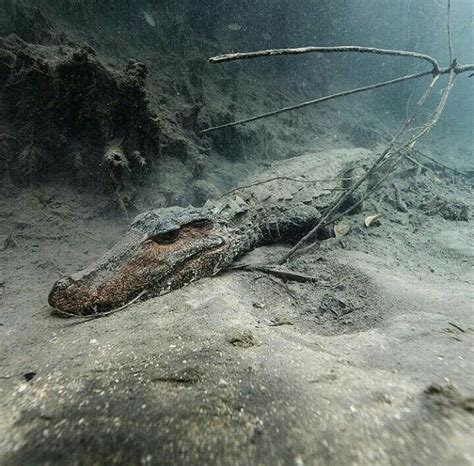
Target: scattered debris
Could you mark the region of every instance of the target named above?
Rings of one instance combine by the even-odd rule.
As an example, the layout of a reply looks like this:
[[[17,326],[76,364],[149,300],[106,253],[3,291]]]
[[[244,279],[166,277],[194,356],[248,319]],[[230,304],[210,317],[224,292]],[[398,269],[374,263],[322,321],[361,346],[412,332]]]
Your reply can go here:
[[[270,321],[269,326],[276,326],[291,325],[289,326],[295,325],[293,324],[295,323],[286,316],[276,316]]]
[[[228,24],[227,27],[228,30],[235,32],[241,31],[244,28],[241,25],[234,23],[230,24]]]
[[[349,306],[345,299],[341,299],[328,293],[323,299],[321,303],[320,308],[323,313],[329,312],[333,314],[337,319],[356,310],[350,307]]]
[[[368,228],[372,226],[376,226],[380,225],[380,221],[379,221],[383,216],[383,214],[376,214],[368,216],[367,216],[364,221],[365,226]]]
[[[254,302],[253,305],[254,308],[259,309],[263,309],[265,308],[265,304],[258,302]]]
[[[227,340],[234,346],[244,348],[249,348],[255,346],[257,343],[255,338],[253,334],[250,330],[236,330]]]
[[[438,407],[442,409],[451,408],[459,408],[470,413],[474,413],[474,397],[466,397],[461,394],[456,387],[450,384],[445,385],[435,384],[435,383],[428,386],[423,393],[429,401],[433,402]]]
[[[336,238],[339,238],[345,236],[350,232],[351,228],[351,227],[348,223],[344,222],[340,222],[334,225],[334,233]]]
[[[23,373],[23,378],[28,382],[32,381],[35,377],[38,374],[35,372],[28,372],[24,374]]]
[[[405,213],[409,212],[408,211],[408,208],[406,203],[405,202],[402,198],[400,191],[400,189],[398,185],[394,183],[393,186],[395,194],[395,205],[398,211]]]
[[[460,200],[450,200],[446,198],[442,198],[441,196],[437,196],[425,203],[420,205],[420,209],[424,212],[424,214],[429,216],[438,215],[446,220],[455,221],[469,221],[469,206]]]

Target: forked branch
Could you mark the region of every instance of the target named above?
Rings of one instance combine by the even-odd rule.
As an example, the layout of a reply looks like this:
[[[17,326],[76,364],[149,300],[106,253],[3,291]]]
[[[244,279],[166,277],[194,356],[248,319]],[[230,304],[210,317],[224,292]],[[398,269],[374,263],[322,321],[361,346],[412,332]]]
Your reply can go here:
[[[205,129],[201,131],[202,134],[222,129],[236,126],[266,118],[287,112],[318,104],[339,98],[388,86],[400,83],[406,81],[420,78],[432,74],[432,70],[404,76],[399,78],[345,91],[308,101],[302,103],[257,115],[252,117]]]
[[[343,97],[377,89],[428,76],[433,74],[433,70],[428,70],[418,73],[412,74],[366,86],[348,90],[322,97],[272,111],[263,113],[255,116],[239,120],[212,127],[207,128],[201,131],[202,134],[208,133],[222,129],[241,125],[284,113],[314,105],[320,104],[325,102]],[[467,65],[457,65],[453,68],[449,67],[439,69],[435,76],[448,74],[452,68],[456,74],[461,74],[470,71],[474,71],[474,63]]]
[[[353,46],[325,47],[311,47],[263,50],[252,52],[225,54],[209,58],[209,63],[213,64],[232,61],[258,58],[311,53],[356,53],[385,55],[414,58],[430,63],[434,67],[429,70],[366,86],[326,96],[261,114],[251,117],[204,129],[200,132],[204,134],[217,130],[240,125],[299,109],[347,96],[373,90],[430,75],[438,75],[449,74],[453,66],[453,54],[451,30],[451,12],[449,0],[448,5],[448,45],[450,60],[450,66],[445,68],[440,67],[436,59],[428,55],[409,51]],[[454,73],[459,74],[474,70],[474,64],[464,65],[454,64]]]

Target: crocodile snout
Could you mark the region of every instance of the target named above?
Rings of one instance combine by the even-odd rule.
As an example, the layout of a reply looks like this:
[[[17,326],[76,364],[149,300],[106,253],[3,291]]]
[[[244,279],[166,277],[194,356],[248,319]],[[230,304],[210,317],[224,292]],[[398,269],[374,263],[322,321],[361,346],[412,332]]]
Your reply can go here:
[[[88,289],[82,280],[75,280],[70,277],[65,277],[58,280],[53,286],[48,296],[48,304],[57,310],[68,313],[73,312],[75,314],[86,314],[91,312],[87,310],[91,308],[91,295]]]
[[[53,286],[48,296],[48,302],[52,307],[57,308],[57,304],[64,299],[65,294],[67,294],[67,290],[74,284],[74,280],[69,277],[65,277],[58,280]]]
[[[98,261],[82,271],[68,277],[62,278],[54,284],[48,298],[49,304],[63,314],[86,315],[103,313],[120,307],[142,295],[156,296],[184,286],[204,276],[214,275],[221,265],[222,252],[228,245],[220,234],[211,233],[212,226],[192,223],[192,226],[181,227],[177,235],[169,236],[169,232],[156,234],[143,240],[143,234],[139,242],[135,237],[133,241],[125,240],[118,244]]]

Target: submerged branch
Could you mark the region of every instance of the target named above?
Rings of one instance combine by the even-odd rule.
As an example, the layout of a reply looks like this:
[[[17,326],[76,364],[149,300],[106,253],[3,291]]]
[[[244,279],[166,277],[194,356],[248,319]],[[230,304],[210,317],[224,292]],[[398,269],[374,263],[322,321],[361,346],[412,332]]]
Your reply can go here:
[[[423,77],[432,74],[432,71],[426,71],[397,78],[392,80],[381,82],[375,84],[349,90],[308,101],[302,103],[257,115],[256,116],[232,122],[202,130],[201,133],[208,133],[217,130],[244,124],[283,113],[332,100],[343,97],[392,85],[406,81]]]
[[[433,70],[421,72],[404,76],[387,81],[349,90],[315,99],[298,104],[261,114],[251,117],[208,128],[201,131],[201,134],[203,134],[222,129],[236,126],[252,122],[291,111],[303,108],[347,96],[377,89],[407,81],[424,77],[424,76],[433,75]],[[449,74],[452,69],[455,74],[461,74],[470,71],[474,71],[474,64],[460,65],[441,68],[433,76],[437,76]]]
[[[318,282],[321,280],[316,277],[297,272],[287,269],[278,268],[274,266],[270,265],[262,264],[254,264],[256,265],[248,264],[238,264],[230,268],[230,270],[235,271],[247,271],[254,272],[256,271],[268,274],[273,275],[281,279],[299,282],[303,283],[310,282]]]
[[[433,65],[433,72],[438,72],[440,67],[437,61],[433,57],[420,53],[401,50],[382,49],[378,48],[355,46],[338,46],[336,47],[308,47],[280,49],[273,49],[251,52],[226,54],[209,58],[209,63],[213,64],[237,60],[258,58],[272,56],[291,55],[309,53],[350,53],[352,52],[370,54],[385,55],[414,58],[429,62]]]
[[[451,0],[447,0],[447,28],[448,44],[449,62],[452,63],[454,58],[453,45],[451,29]]]
[[[221,195],[220,198],[227,196],[230,194],[256,186],[266,184],[275,181],[284,180],[289,181],[293,181],[297,183],[307,184],[324,183],[336,182],[345,181],[349,181],[354,178],[345,178],[335,179],[331,178],[323,179],[300,179],[291,177],[283,176],[277,176],[260,181],[258,181],[245,185],[239,186],[228,191]],[[341,188],[322,188],[323,190],[327,190],[331,191],[343,189]]]
[[[462,176],[469,176],[469,173],[466,172],[447,165],[427,155],[419,150],[414,150],[415,151],[413,152],[421,157],[426,159],[435,165],[439,166],[439,167],[444,170],[453,171],[452,172]]]

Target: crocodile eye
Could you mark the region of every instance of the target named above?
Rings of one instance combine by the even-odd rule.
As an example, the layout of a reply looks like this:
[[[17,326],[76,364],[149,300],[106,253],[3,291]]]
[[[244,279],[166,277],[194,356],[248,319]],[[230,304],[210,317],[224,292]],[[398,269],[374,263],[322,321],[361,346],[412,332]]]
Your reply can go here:
[[[161,244],[169,244],[175,242],[179,237],[179,229],[175,229],[177,230],[173,230],[161,233],[155,234],[149,237],[148,240],[150,240],[156,243]]]
[[[199,220],[194,220],[190,222],[185,225],[187,227],[191,227],[201,229],[209,229],[213,226],[213,222],[211,220],[205,219],[197,219]]]

